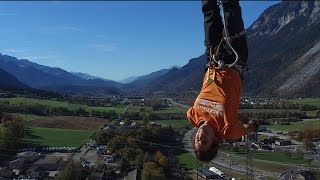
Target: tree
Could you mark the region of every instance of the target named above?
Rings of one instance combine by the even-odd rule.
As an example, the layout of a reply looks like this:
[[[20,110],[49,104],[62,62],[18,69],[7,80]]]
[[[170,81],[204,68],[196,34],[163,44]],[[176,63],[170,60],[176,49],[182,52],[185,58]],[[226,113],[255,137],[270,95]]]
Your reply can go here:
[[[165,169],[168,164],[168,159],[165,157],[167,156],[165,156],[159,151],[157,151],[155,155],[155,159],[161,167]]]
[[[303,146],[307,151],[312,149],[314,146],[313,142],[311,142],[313,141],[309,139],[305,139],[303,142]]]
[[[132,122],[131,121],[129,118],[126,118],[124,121],[124,125],[128,126],[131,125]]]
[[[68,159],[68,163],[65,168],[61,171],[60,175],[55,179],[60,180],[68,180],[79,179],[83,179],[91,174],[90,173],[90,172],[82,167],[79,163],[74,162],[71,157],[69,158]]]
[[[143,161],[144,163],[148,162],[153,160],[153,159],[149,152],[147,152],[144,154]]]
[[[145,164],[144,162],[142,173],[142,180],[152,180],[156,179],[158,180],[162,180],[166,179],[162,168],[156,163],[154,162],[146,162]]]

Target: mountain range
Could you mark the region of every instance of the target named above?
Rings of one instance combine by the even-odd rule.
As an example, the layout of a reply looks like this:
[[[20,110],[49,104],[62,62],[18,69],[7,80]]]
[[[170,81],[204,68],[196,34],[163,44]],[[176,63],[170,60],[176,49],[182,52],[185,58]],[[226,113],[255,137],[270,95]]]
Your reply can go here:
[[[14,90],[18,89],[20,90],[24,89],[28,89],[29,87],[23,83],[18,80],[17,78],[6,71],[0,68],[0,89],[5,90]]]
[[[39,89],[56,91],[65,94],[93,95],[102,94],[117,94],[122,93],[126,90],[131,89],[134,87],[138,87],[144,84],[152,81],[168,72],[171,68],[167,69],[163,69],[146,75],[137,77],[129,83],[125,84],[99,77],[84,73],[78,72],[69,72],[59,68],[46,66],[35,63],[25,59],[18,59],[14,57],[0,54],[0,68],[5,69],[7,73],[14,77],[20,82],[24,82],[26,87],[36,88]],[[0,85],[5,85],[7,84],[3,81]],[[17,81],[17,87],[20,87],[19,83]]]
[[[320,28],[320,1],[283,1],[266,9],[250,27],[246,31],[249,51],[248,66],[248,70],[245,74],[244,87],[244,95],[279,96],[284,96],[288,97],[297,96],[301,97],[320,96],[320,35],[318,32]],[[116,94],[129,92],[135,94],[144,94],[155,91],[161,91],[168,94],[190,91],[199,91],[201,86],[204,74],[205,60],[204,54],[191,59],[187,64],[180,68],[174,67],[157,71],[144,76],[136,77],[131,77],[125,80],[121,83],[106,79],[101,78],[83,73],[68,72],[60,68],[55,68],[37,64],[24,59],[20,60],[14,57],[0,54],[0,67],[17,78],[17,80],[32,88],[47,89],[65,93],[95,94],[106,93]]]
[[[320,1],[283,1],[266,9],[250,27],[246,31],[249,51],[248,66],[249,70],[245,72],[244,89],[244,95],[279,96],[284,96],[288,97],[295,96],[305,97],[316,96],[320,97],[320,67],[320,51],[319,47],[320,37],[319,31],[320,27]],[[152,82],[146,85],[145,91],[160,91],[181,92],[187,90],[200,90],[204,73],[204,67],[205,59],[203,55],[192,60],[180,69],[173,70]]]
[[[6,71],[14,76],[22,82],[29,86],[33,88],[48,90],[52,90],[53,89],[59,92],[61,92],[68,87],[92,87],[109,88],[113,89],[116,88],[121,88],[122,84],[120,83],[109,80],[95,79],[84,79],[80,77],[66,71],[60,68],[44,66],[24,59],[20,60],[14,57],[0,54],[0,68],[5,69]]]

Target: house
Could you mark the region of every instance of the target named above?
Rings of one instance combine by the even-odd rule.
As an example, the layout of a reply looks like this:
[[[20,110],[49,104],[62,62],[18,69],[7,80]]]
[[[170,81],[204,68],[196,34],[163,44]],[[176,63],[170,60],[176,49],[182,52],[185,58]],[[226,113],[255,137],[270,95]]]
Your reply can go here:
[[[247,135],[247,139],[248,141],[252,141],[257,142],[258,140],[258,136],[259,134],[253,132]]]
[[[23,158],[19,158],[15,160],[9,162],[9,167],[12,169],[21,169],[24,165],[26,162],[27,161]]]
[[[218,180],[222,180],[226,179],[213,172],[208,169],[204,168],[196,168],[198,169],[194,169],[193,172],[197,177],[197,179],[205,179]]]
[[[27,173],[29,177],[36,179],[43,179],[48,176],[48,174],[43,167],[37,166],[33,166],[25,173]]]
[[[41,155],[40,153],[29,151],[25,151],[27,152],[18,153],[17,156],[18,158],[14,160],[9,162],[9,167],[12,169],[21,169],[25,164],[30,163],[31,163],[37,160]]]
[[[275,143],[276,139],[275,137],[270,137],[266,139],[263,139],[262,142],[267,145],[271,145]]]
[[[43,168],[47,171],[55,171],[59,169],[60,169],[60,167],[64,165],[64,161],[62,157],[60,156],[46,156],[45,158],[38,161],[33,164],[36,166],[38,166]]]
[[[3,177],[8,178],[12,177],[13,173],[14,172],[11,172],[8,168],[4,167],[0,167],[0,177]]]
[[[27,161],[32,162],[38,159],[41,155],[40,153],[29,151],[25,151],[27,152],[22,152],[17,154],[17,155],[19,158],[23,158]]]
[[[34,163],[34,164],[27,172],[28,175],[33,178],[38,179],[48,178],[52,178],[52,179],[58,175],[60,171],[60,169],[62,169],[65,163],[65,162],[61,156],[47,156],[43,159],[41,159]]]
[[[247,142],[237,142],[233,143],[233,146],[236,147],[247,147]]]
[[[289,140],[276,140],[275,143],[276,146],[286,146],[291,145],[291,141]]]

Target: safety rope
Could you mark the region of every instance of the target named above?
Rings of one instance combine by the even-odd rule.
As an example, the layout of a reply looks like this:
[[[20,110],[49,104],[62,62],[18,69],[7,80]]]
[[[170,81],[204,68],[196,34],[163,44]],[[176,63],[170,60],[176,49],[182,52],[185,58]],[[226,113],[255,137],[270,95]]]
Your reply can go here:
[[[237,65],[238,60],[239,62],[239,57],[238,53],[234,48],[230,42],[230,39],[233,38],[238,38],[244,35],[245,35],[245,30],[242,31],[232,36],[229,36],[229,33],[227,29],[226,23],[225,12],[222,0],[218,0],[217,3],[217,5],[222,7],[222,14],[223,14],[222,18],[224,29],[224,31],[225,37],[223,37],[215,50],[214,54],[212,51],[214,50],[211,48],[209,48],[209,52],[210,56],[209,61],[207,66],[208,68],[207,75],[207,79],[209,83],[213,83],[215,80],[216,72],[215,74],[215,69],[220,69],[224,67],[232,67],[236,68],[241,74],[243,68],[241,65]],[[223,43],[223,41],[225,41],[235,55],[235,60],[233,63],[229,64],[224,64],[226,63],[222,60],[217,59],[220,48]],[[212,78],[210,78],[210,68],[213,67],[214,67],[213,74]]]

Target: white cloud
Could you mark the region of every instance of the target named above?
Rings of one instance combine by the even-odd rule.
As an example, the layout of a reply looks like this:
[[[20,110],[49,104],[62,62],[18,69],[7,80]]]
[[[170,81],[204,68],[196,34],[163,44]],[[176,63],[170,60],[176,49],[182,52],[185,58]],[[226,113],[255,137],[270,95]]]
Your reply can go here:
[[[36,60],[51,60],[59,58],[59,56],[53,55],[45,55],[43,56],[39,55],[41,56],[22,56],[20,59]]]
[[[4,50],[6,53],[24,53],[28,50],[21,49],[17,49],[12,48]]]
[[[117,47],[116,46],[116,45],[111,43],[107,44],[102,44],[96,43],[94,44],[90,44],[89,47],[92,48],[106,52],[111,52],[115,51]]]

